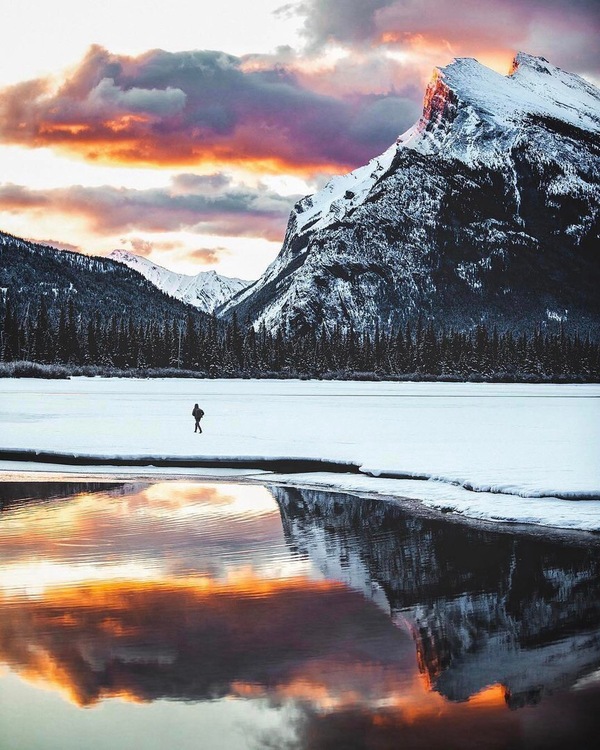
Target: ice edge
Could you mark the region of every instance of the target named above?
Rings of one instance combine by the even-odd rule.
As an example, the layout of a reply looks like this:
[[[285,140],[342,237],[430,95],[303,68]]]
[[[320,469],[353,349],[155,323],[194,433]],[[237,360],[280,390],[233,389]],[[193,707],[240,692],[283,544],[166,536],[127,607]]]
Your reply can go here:
[[[425,472],[412,472],[408,470],[381,470],[351,461],[288,456],[187,456],[169,457],[157,455],[100,455],[17,449],[0,449],[0,461],[29,462],[75,466],[104,466],[127,467],[252,469],[292,474],[323,472],[335,474],[353,474],[378,479],[424,481],[450,485],[475,493],[488,493],[534,499],[554,499],[572,501],[600,501],[600,489],[577,491],[546,489],[526,490],[522,487],[497,483],[476,483],[471,480]]]

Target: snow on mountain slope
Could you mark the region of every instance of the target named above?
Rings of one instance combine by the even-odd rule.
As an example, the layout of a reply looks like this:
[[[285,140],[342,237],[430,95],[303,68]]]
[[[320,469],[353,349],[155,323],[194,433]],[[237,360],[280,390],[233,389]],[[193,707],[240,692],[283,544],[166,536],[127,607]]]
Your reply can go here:
[[[336,218],[340,218],[353,207],[362,203],[377,180],[389,169],[396,151],[395,143],[378,157],[371,160],[368,164],[345,175],[335,176],[330,180],[320,192],[305,198],[299,202],[298,214],[296,226],[297,231],[317,230],[327,225]]]
[[[345,176],[334,177],[324,189],[299,201],[292,211],[281,252],[260,279],[218,310],[225,318],[236,309],[238,316],[273,329],[285,326],[299,331],[324,324],[364,329],[376,326],[394,327],[419,317],[465,329],[482,322],[522,330],[559,320],[578,331],[600,331],[600,309],[596,287],[600,284],[599,231],[600,177],[600,91],[579,76],[560,70],[542,58],[518,53],[509,76],[503,76],[466,57],[436,71],[426,90],[422,118],[381,156]]]
[[[424,153],[438,153],[443,149],[452,149],[452,157],[473,163],[489,162],[502,163],[505,149],[513,146],[526,127],[534,118],[550,118],[590,132],[600,132],[600,93],[597,88],[578,76],[555,67],[543,58],[520,53],[515,57],[509,76],[504,76],[482,65],[472,58],[458,58],[444,68],[436,69],[425,94],[423,115],[417,125],[399,137],[398,144]]]
[[[221,276],[214,271],[201,272],[193,276],[176,273],[137,255],[121,249],[116,249],[110,254],[109,258],[123,263],[141,274],[157,287],[169,295],[206,312],[211,313],[218,307],[228,301],[241,290],[253,282]]]

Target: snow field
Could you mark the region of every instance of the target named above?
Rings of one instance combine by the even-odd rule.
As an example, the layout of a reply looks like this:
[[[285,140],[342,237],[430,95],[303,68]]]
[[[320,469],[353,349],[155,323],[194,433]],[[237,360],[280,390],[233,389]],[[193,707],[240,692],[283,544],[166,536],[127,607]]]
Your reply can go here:
[[[479,518],[516,521],[600,531],[600,385],[568,385],[283,381],[162,379],[148,380],[75,378],[68,381],[0,380],[0,449],[43,450],[86,456],[176,458],[304,458],[351,462],[373,476],[308,474],[301,478],[338,487],[413,498],[433,506]],[[202,435],[195,434],[191,410],[196,401],[205,410]],[[430,477],[432,481],[410,481],[410,477]],[[403,478],[375,478],[379,473]]]

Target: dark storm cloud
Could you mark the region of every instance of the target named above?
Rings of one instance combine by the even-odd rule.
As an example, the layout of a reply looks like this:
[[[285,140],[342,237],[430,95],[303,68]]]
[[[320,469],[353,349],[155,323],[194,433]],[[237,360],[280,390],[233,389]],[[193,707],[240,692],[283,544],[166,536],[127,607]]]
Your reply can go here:
[[[375,139],[391,144],[398,136],[395,125],[399,122],[413,122],[419,117],[421,107],[415,103],[405,98],[390,96],[385,98],[365,97],[360,114],[352,124],[351,133],[357,142],[365,141],[370,144]]]
[[[411,123],[405,120],[393,123],[385,132],[385,142],[378,122],[370,134],[366,128],[360,98],[338,96],[334,92],[320,93],[301,82],[291,67],[280,63],[253,66],[251,57],[244,60],[215,50],[172,53],[156,50],[135,58],[113,55],[99,47],[93,47],[75,72],[57,89],[44,79],[17,84],[0,91],[0,137],[6,142],[33,146],[49,146],[74,151],[91,160],[164,164],[232,163],[263,169],[309,171],[328,170],[361,164],[389,145],[389,131],[394,137]],[[281,60],[293,54],[282,49]],[[396,108],[395,113],[406,114],[405,110]]]
[[[346,0],[342,3],[338,0],[306,0],[297,6],[298,12],[306,17],[304,32],[311,45],[317,47],[330,42],[340,42],[346,44],[356,44],[372,39],[377,33],[375,18],[377,11],[394,4],[394,0]]]
[[[277,240],[282,236],[291,207],[299,196],[284,197],[259,185],[256,189],[234,185],[226,175],[199,176],[182,174],[175,177],[170,187],[138,190],[108,186],[94,187],[75,186],[50,190],[36,190],[18,185],[6,184],[0,186],[0,211],[41,210],[83,216],[95,232],[114,233],[133,231],[170,231],[187,230],[236,236],[256,236]]]

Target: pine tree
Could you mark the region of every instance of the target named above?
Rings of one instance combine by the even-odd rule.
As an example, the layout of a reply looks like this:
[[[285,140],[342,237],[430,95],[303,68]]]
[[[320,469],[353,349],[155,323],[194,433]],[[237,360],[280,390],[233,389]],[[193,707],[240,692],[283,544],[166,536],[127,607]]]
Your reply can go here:
[[[32,356],[34,362],[47,363],[51,344],[51,335],[50,324],[45,296],[41,294],[38,309],[33,331],[33,349]]]
[[[72,298],[69,299],[67,318],[67,337],[66,335],[68,353],[67,354],[67,362],[77,364],[81,364],[81,347],[79,337],[78,323],[74,303]]]
[[[19,333],[19,328],[17,312],[16,308],[13,304],[12,298],[7,294],[5,300],[5,309],[0,341],[0,359],[7,362],[16,360],[20,358]]]

